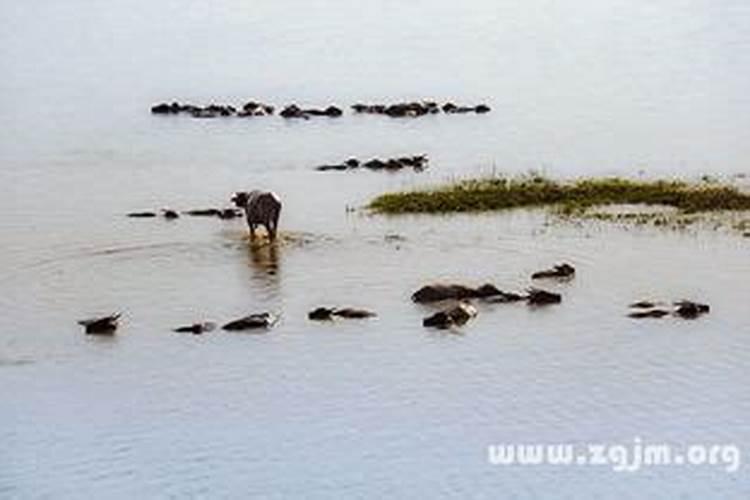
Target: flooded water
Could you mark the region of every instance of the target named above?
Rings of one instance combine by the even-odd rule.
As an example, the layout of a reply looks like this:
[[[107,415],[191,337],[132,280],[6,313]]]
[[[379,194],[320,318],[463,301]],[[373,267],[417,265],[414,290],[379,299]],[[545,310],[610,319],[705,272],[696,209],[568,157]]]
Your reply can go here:
[[[0,140],[0,498],[150,497],[377,498],[389,497],[522,498],[742,498],[750,487],[746,468],[729,475],[719,466],[651,468],[628,474],[601,467],[499,467],[487,463],[487,445],[502,443],[629,443],[636,437],[675,445],[733,443],[750,459],[750,404],[744,384],[750,374],[748,239],[718,231],[664,231],[596,223],[564,224],[541,212],[445,216],[378,217],[352,210],[379,193],[479,174],[540,171],[555,177],[607,174],[725,178],[748,172],[750,7],[744,2],[544,1],[190,2],[3,2],[0,8],[6,27],[0,34],[0,115],[5,125]],[[278,118],[198,120],[150,115],[149,106],[160,101],[241,103],[247,100],[320,106],[422,98],[492,105],[492,114],[397,120],[369,115],[291,122]],[[451,280],[523,291],[532,272],[562,260],[577,266],[575,280],[544,285],[563,294],[563,304],[535,310],[519,304],[478,304],[479,316],[457,333],[427,331],[420,320],[435,309],[411,304],[410,294],[428,281]],[[126,212],[171,207],[179,210],[226,205],[233,190],[271,188],[283,198],[282,239],[275,247],[250,248],[244,222],[182,217],[176,221],[125,218]],[[667,300],[687,298],[711,303],[712,313],[695,321],[626,319],[628,303],[645,298]],[[423,173],[315,172],[314,166],[343,160],[426,153],[431,167]],[[263,310],[281,314],[279,326],[261,335],[215,331],[201,336],[172,333],[175,326],[202,320],[225,321]],[[314,324],[305,315],[319,305],[367,307],[379,313],[376,319]],[[116,310],[124,315],[114,338],[86,337],[75,320]]]

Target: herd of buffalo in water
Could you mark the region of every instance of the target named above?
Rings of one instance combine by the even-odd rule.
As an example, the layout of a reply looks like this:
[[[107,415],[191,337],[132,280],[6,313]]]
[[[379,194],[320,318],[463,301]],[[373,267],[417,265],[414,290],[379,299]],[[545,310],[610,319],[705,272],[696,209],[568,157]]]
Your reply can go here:
[[[470,113],[483,114],[492,110],[488,105],[482,104],[471,106],[461,106],[451,102],[440,104],[434,101],[427,100],[389,104],[366,104],[358,103],[349,107],[357,114],[369,114],[382,115],[395,118],[417,117],[438,114],[463,114]],[[151,113],[165,115],[176,115],[183,114],[196,118],[205,118],[234,117],[245,118],[269,116],[273,116],[277,110],[275,106],[254,101],[250,101],[238,107],[232,105],[216,104],[201,106],[176,102],[157,104],[151,107]],[[330,105],[324,108],[302,108],[293,103],[282,108],[278,115],[286,119],[309,119],[317,116],[335,118],[342,117],[345,111],[334,105]]]
[[[412,294],[411,299],[416,304],[451,304],[422,320],[423,326],[444,329],[459,327],[477,315],[477,308],[469,301],[473,300],[490,303],[506,303],[523,302],[532,307],[543,307],[563,302],[560,294],[532,286],[523,293],[502,291],[490,283],[475,287],[458,284],[432,284],[424,286]],[[257,226],[265,226],[270,244],[274,244],[282,204],[279,197],[273,192],[255,191],[235,193],[231,200],[235,207],[187,210],[184,214],[199,217],[215,217],[221,219],[233,219],[245,215],[252,240]],[[485,113],[491,110],[487,105],[468,107],[447,103],[441,106],[431,100],[387,105],[354,104],[351,108],[357,113],[381,114],[392,117],[412,117],[441,113]],[[222,116],[248,117],[253,116],[272,116],[276,109],[271,105],[250,101],[238,109],[232,106],[212,105],[201,107],[176,103],[155,105],[150,110],[155,114],[176,114],[185,113],[197,118],[210,118]],[[642,301],[631,304],[628,317],[636,319],[661,318],[670,315],[686,319],[693,319],[709,312],[709,305],[684,300],[668,304],[661,302]],[[427,168],[427,155],[417,155],[385,160],[375,159],[364,161],[352,158],[338,164],[318,166],[318,171],[364,169],[389,171],[411,168],[417,171]],[[221,328],[226,331],[265,330],[275,326],[279,317],[269,311],[248,315],[224,324]],[[307,314],[310,321],[331,321],[337,318],[352,319],[363,319],[377,316],[373,311],[348,307],[318,307]],[[78,321],[88,334],[114,334],[122,314],[115,314]],[[278,114],[284,118],[309,118],[313,116],[339,117],[343,114],[342,110],[332,105],[324,109],[302,109],[295,105],[288,105]],[[566,262],[530,275],[532,280],[569,280],[575,277],[576,269]],[[199,322],[173,328],[175,332],[199,334],[213,330],[218,326],[213,322]],[[141,218],[158,217],[156,211],[129,212],[128,217]],[[163,209],[160,214],[167,219],[178,219],[181,213],[171,209]]]
[[[443,329],[450,329],[462,326],[478,314],[476,306],[470,300],[477,300],[488,303],[503,303],[524,302],[533,307],[540,307],[562,303],[562,295],[541,288],[531,287],[524,293],[502,291],[490,283],[475,287],[458,284],[431,284],[422,287],[412,294],[411,301],[420,304],[450,303],[450,305],[423,319],[422,326]],[[671,315],[685,319],[694,319],[710,311],[710,306],[682,299],[670,305],[662,302],[640,301],[629,305],[631,311],[627,316],[634,319],[653,318],[661,318]],[[276,324],[280,317],[270,312],[249,314],[224,324],[221,328],[226,331],[267,330]],[[339,308],[320,306],[307,313],[310,321],[331,321],[337,318],[354,319],[367,319],[378,315],[370,310],[348,307]],[[79,321],[88,334],[115,334],[121,314],[117,313],[107,316]],[[532,274],[532,280],[550,279],[569,280],[575,276],[575,269],[571,264],[564,263]],[[213,322],[199,322],[177,327],[172,331],[184,333],[200,334],[214,330],[218,325]]]

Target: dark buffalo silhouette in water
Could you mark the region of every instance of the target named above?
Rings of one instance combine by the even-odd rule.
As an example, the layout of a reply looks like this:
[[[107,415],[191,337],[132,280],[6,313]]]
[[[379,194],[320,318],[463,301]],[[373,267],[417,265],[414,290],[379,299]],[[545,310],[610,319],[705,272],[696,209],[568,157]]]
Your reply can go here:
[[[271,241],[276,238],[278,223],[282,206],[281,201],[275,193],[271,192],[256,190],[248,192],[238,192],[230,199],[238,207],[244,210],[249,228],[251,237],[255,237],[255,228],[260,225],[264,226]]]
[[[103,335],[113,335],[118,326],[118,321],[121,316],[120,312],[106,316],[88,319],[78,321],[78,324],[84,326],[86,334]]]

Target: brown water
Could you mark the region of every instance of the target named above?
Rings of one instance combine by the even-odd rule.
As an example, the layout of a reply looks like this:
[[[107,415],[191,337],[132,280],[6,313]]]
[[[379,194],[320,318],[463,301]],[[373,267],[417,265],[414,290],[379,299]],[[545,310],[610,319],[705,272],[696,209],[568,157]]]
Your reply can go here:
[[[486,464],[486,445],[502,442],[624,442],[636,437],[673,443],[730,442],[750,450],[747,390],[750,345],[748,239],[720,231],[673,232],[595,223],[563,224],[542,212],[388,218],[347,211],[381,192],[493,172],[514,173],[537,169],[557,177],[616,173],[691,177],[748,172],[747,29],[750,13],[743,2],[572,2],[478,2],[252,3],[224,2],[216,4],[3,4],[0,10],[9,27],[0,36],[0,109],[6,126],[0,140],[0,396],[0,497],[405,497],[627,497],[741,498],[749,486],[745,469],[733,475],[712,467],[653,469],[630,475],[594,468],[498,468]],[[363,115],[289,123],[280,119],[198,120],[150,116],[148,106],[162,100],[328,104],[418,98],[490,103],[494,112],[481,116],[434,116],[404,121]],[[411,304],[409,294],[428,281],[451,280],[523,291],[532,272],[563,260],[577,266],[575,281],[547,285],[565,296],[561,305],[534,311],[522,305],[479,305],[479,316],[456,334],[424,330],[420,320],[433,309]],[[271,188],[283,198],[282,241],[278,246],[249,249],[244,222],[182,217],[177,221],[127,219],[126,212],[168,206],[179,209],[224,205],[234,189]],[[431,167],[424,173],[317,173],[312,167],[346,158],[428,153]],[[695,321],[626,319],[627,303],[643,298],[700,300],[712,304],[711,314]],[[263,336],[217,332],[199,336],[171,333],[174,326],[201,320],[225,321],[265,310],[281,313],[280,325]],[[313,324],[305,314],[318,305],[366,306],[380,315],[374,320]],[[76,319],[122,310],[122,325],[114,339],[84,336]]]

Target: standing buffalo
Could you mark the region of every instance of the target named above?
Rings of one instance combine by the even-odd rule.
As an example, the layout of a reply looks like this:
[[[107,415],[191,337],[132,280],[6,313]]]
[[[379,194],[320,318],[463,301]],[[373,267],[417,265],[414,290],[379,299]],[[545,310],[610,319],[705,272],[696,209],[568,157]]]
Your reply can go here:
[[[230,200],[238,207],[244,210],[249,228],[251,237],[255,237],[255,228],[259,225],[263,225],[268,233],[270,240],[274,240],[276,236],[278,226],[278,222],[282,206],[280,199],[275,193],[264,191],[255,190],[248,192],[236,192]]]

